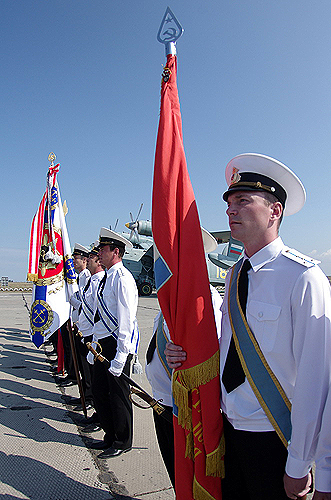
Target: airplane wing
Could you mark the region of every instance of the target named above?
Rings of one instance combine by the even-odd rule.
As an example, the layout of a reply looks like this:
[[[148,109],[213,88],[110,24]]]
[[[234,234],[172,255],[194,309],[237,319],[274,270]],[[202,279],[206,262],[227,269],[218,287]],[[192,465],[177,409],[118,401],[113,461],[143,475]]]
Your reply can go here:
[[[227,243],[229,242],[231,234],[230,230],[226,230],[222,231],[210,231],[210,232],[215,239],[216,239],[218,244]]]

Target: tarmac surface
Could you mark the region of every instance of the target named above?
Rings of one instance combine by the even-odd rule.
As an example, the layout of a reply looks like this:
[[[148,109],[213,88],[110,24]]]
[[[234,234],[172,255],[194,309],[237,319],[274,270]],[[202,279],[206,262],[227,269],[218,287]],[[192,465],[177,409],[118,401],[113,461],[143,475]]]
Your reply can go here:
[[[175,495],[158,449],[151,409],[144,410],[134,407],[134,438],[132,451],[111,459],[97,459],[98,451],[89,449],[89,444],[104,437],[102,431],[86,434],[79,425],[83,414],[73,411],[73,407],[66,403],[69,396],[78,397],[78,386],[62,388],[56,385],[50,370],[50,346],[37,349],[29,338],[29,309],[32,294],[25,291],[0,292],[0,500],[30,499],[35,500],[127,500],[131,499],[150,500],[175,500]],[[140,363],[144,365],[145,353],[152,334],[153,320],[158,310],[157,296],[153,294],[149,297],[140,297],[137,316],[141,337],[139,355]],[[151,389],[145,375],[131,375],[138,384],[151,393]],[[89,410],[88,415],[92,414],[94,410]],[[308,495],[307,500],[311,499],[313,495]]]
[[[134,439],[132,452],[106,460],[96,458],[100,452],[88,448],[89,443],[103,438],[103,431],[85,434],[79,426],[79,419],[84,415],[73,411],[73,407],[66,403],[67,396],[78,397],[78,386],[62,388],[56,385],[50,370],[48,347],[36,348],[29,338],[29,308],[32,294],[25,292],[0,292],[0,431],[1,435],[0,456],[0,499],[63,500],[99,500],[108,499],[173,500],[175,495],[160,455],[155,434],[151,409],[144,410],[134,407]],[[153,320],[158,310],[157,296],[153,294],[149,297],[140,297],[137,317],[141,335],[139,355],[140,363],[144,365],[145,353],[152,334]],[[152,392],[144,374],[132,376],[138,384]]]

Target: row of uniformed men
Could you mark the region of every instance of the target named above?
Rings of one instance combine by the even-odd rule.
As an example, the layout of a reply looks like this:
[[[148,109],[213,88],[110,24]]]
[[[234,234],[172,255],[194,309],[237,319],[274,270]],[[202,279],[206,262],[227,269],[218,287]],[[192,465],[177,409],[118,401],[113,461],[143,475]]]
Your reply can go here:
[[[90,446],[104,451],[100,452],[99,458],[108,458],[116,456],[131,449],[132,441],[132,407],[129,398],[129,385],[118,376],[124,371],[129,376],[131,356],[137,353],[139,338],[139,334],[136,317],[137,305],[137,289],[132,275],[123,265],[121,261],[125,248],[129,248],[133,245],[119,234],[102,227],[99,239],[91,250],[79,244],[75,244],[73,256],[79,290],[69,299],[73,308],[72,317],[76,332],[82,334],[75,337],[84,394],[87,408],[94,406],[97,412],[88,419],[89,424],[85,429],[91,431],[97,430],[101,426],[105,433],[103,441]],[[154,399],[161,400],[169,417],[161,416],[153,412],[155,427],[160,450],[172,484],[175,486],[174,463],[174,440],[172,416],[171,373],[164,357],[165,346],[170,334],[161,312],[155,317],[153,335],[147,353],[146,375],[152,387]],[[103,355],[112,363],[109,371],[99,362],[94,363],[93,354],[86,348],[86,343],[96,341],[101,345]],[[210,286],[218,334],[220,335],[221,306],[222,300],[216,289]],[[217,246],[216,239],[202,227],[204,248],[207,253],[214,251]],[[69,375],[61,386],[75,384],[74,375]]]
[[[131,402],[129,398],[130,387],[120,376],[122,372],[129,375],[132,356],[138,351],[139,333],[136,317],[138,302],[138,294],[136,284],[132,274],[123,266],[122,259],[126,248],[132,247],[132,243],[120,235],[106,228],[101,228],[99,239],[91,250],[79,244],[75,245],[73,253],[74,266],[77,273],[78,291],[69,299],[73,308],[72,317],[76,332],[75,340],[79,366],[82,377],[82,384],[87,408],[94,406],[96,414],[90,420],[95,429],[97,421],[105,433],[103,439],[90,446],[101,451],[99,458],[115,457],[130,450],[132,446],[133,415]],[[97,341],[102,349],[102,354],[111,362],[108,370],[102,362],[94,362],[94,357],[86,347],[87,342]],[[69,373],[67,379],[60,385],[64,386],[74,384],[74,375]]]

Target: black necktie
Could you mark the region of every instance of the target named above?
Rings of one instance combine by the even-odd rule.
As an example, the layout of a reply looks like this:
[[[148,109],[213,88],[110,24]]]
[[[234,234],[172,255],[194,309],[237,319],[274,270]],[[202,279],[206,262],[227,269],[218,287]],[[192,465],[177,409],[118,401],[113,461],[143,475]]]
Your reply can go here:
[[[90,285],[91,281],[91,277],[90,277],[87,283],[84,288],[84,292],[86,293]]]
[[[104,289],[107,277],[107,274],[106,271],[103,277],[98,286],[98,294],[99,292],[102,297],[103,289]],[[97,309],[95,313],[94,319],[94,323],[97,323],[99,320],[100,322],[100,317],[98,309]]]
[[[147,364],[151,364],[150,363],[152,360],[156,347],[156,340],[157,330],[156,330],[153,335],[149,344],[146,354],[146,358]]]
[[[236,349],[234,340],[232,336],[223,372],[222,381],[227,392],[230,393],[245,381],[245,375]],[[246,308],[248,288],[248,278],[247,271],[252,268],[250,262],[247,258],[243,264],[240,273],[238,283],[238,291],[240,304],[246,318]]]

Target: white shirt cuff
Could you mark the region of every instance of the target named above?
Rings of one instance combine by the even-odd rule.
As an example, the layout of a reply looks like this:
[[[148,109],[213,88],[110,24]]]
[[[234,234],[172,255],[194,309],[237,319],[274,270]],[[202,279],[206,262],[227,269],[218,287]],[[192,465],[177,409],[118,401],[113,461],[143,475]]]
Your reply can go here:
[[[295,458],[290,455],[288,455],[286,466],[285,470],[287,475],[293,478],[298,478],[296,479],[302,478],[307,475],[310,470],[312,466],[311,462],[309,461],[303,461]]]
[[[317,491],[324,492],[331,492],[331,470],[329,469],[318,469],[316,466],[315,477],[315,488]]]
[[[127,359],[128,353],[121,352],[117,352],[114,359],[115,360],[119,363],[123,365],[125,364]]]

